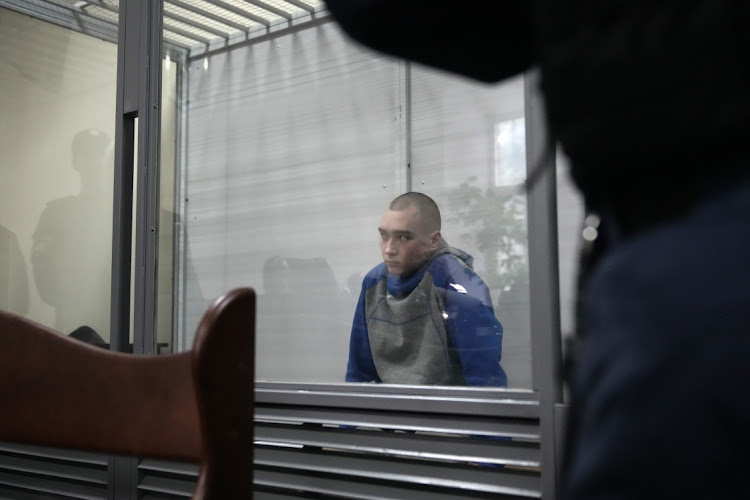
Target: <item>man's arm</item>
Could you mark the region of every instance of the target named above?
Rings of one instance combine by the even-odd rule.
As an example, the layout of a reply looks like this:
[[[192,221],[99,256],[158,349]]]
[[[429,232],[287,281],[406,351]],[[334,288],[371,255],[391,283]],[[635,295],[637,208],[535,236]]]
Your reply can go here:
[[[365,297],[366,291],[363,285],[358,301],[354,316],[350,339],[349,357],[346,374],[345,378],[346,382],[381,382],[376,370],[372,356],[367,329],[365,309]]]
[[[487,286],[478,275],[468,268],[453,275],[446,288],[446,301],[447,325],[453,348],[457,354],[461,363],[466,384],[473,386],[507,386],[507,375],[500,364],[502,349],[503,328],[495,316]]]
[[[358,42],[382,52],[487,82],[496,82],[527,70],[534,63],[533,28],[531,9],[532,2],[524,0],[436,0],[429,2],[418,0],[326,0],[328,9],[344,30]]]

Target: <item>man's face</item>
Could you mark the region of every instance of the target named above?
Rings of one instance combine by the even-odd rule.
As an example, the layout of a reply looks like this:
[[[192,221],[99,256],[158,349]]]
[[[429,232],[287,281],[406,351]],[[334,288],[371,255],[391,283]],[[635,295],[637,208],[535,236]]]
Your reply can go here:
[[[439,240],[439,232],[428,232],[423,223],[416,207],[410,206],[403,210],[396,211],[388,209],[384,213],[381,219],[379,227],[381,255],[390,273],[401,276],[407,276],[418,269],[428,258],[431,252],[437,247]]]

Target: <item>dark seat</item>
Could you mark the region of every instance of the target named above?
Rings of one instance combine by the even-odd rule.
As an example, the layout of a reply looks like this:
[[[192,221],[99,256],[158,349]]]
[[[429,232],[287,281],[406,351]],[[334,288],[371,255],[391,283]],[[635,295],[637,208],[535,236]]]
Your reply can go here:
[[[205,314],[198,328],[192,351],[160,356],[142,356],[111,352],[68,337],[17,315],[0,311],[0,398],[4,409],[0,424],[0,440],[57,447],[200,463],[201,471],[193,499],[239,499],[252,497],[255,305],[255,293],[251,288],[235,289],[216,300]]]

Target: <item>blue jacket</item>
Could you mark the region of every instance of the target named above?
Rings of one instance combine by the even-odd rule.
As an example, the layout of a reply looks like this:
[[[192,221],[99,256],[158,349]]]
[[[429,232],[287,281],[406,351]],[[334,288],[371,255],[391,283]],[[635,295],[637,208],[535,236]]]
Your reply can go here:
[[[502,349],[502,326],[495,316],[487,286],[472,268],[472,256],[462,251],[445,245],[412,275],[405,277],[389,274],[384,263],[377,265],[365,276],[353,321],[346,382],[376,382],[418,385],[448,385],[507,386],[507,376],[500,364]]]

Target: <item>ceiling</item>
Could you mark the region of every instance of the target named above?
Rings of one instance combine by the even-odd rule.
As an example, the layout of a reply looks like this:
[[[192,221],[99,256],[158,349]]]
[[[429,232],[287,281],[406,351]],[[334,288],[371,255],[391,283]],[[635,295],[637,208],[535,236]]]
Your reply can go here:
[[[196,57],[265,35],[320,20],[327,17],[324,0],[165,0],[163,21],[164,47],[168,52],[178,52],[189,57]],[[4,7],[52,22],[62,26],[105,39],[117,43],[119,0],[0,0],[0,7]]]

